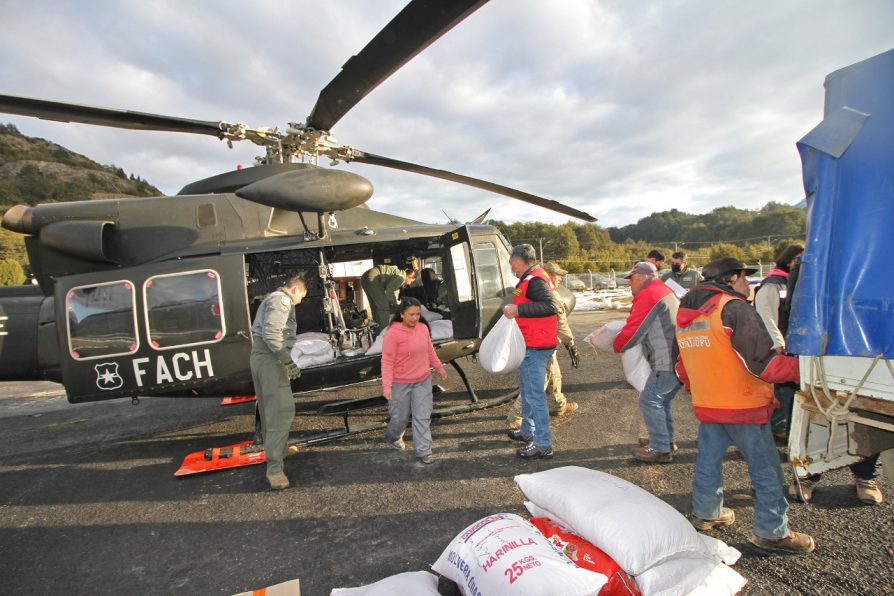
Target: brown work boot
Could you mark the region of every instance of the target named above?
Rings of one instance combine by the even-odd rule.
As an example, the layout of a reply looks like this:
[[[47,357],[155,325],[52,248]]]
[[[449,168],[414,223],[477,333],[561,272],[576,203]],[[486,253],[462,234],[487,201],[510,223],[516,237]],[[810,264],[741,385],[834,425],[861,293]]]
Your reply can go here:
[[[735,515],[734,511],[722,506],[719,517],[712,519],[705,519],[693,516],[692,523],[695,528],[702,531],[711,529],[716,526],[727,526],[732,525],[735,521]]]
[[[805,533],[791,532],[785,538],[777,539],[771,539],[763,538],[753,534],[749,542],[763,550],[795,554],[806,554],[812,552],[815,548],[815,543],[812,537]]]
[[[650,442],[649,437],[639,437],[638,440],[639,445],[643,447],[648,447]],[[671,448],[672,452],[675,453],[679,450],[677,443],[672,443]]]
[[[649,463],[668,463],[672,462],[672,454],[669,452],[659,452],[654,450],[649,447],[643,448],[634,448],[631,452],[634,458],[639,461]]]
[[[564,416],[565,414],[569,414],[574,412],[579,409],[579,404],[575,402],[568,401],[555,411],[554,415],[558,417]]]
[[[288,488],[290,485],[289,480],[283,472],[280,472],[271,474],[269,473],[265,476],[272,490],[282,490]]]
[[[861,479],[856,479],[856,493],[859,500],[864,503],[872,505],[877,505],[882,503],[884,499],[876,480],[872,479],[865,480]]]
[[[522,423],[522,417],[515,417],[513,418],[507,418],[507,425],[510,430],[518,430]]]
[[[299,446],[295,444],[288,445],[283,457],[285,459],[295,455],[300,451]]]
[[[792,483],[788,488],[788,495],[791,500],[804,503],[809,503],[812,499],[812,494],[819,482],[820,478],[818,475],[814,477],[798,478],[799,482]],[[800,485],[800,492],[799,489],[799,483]]]

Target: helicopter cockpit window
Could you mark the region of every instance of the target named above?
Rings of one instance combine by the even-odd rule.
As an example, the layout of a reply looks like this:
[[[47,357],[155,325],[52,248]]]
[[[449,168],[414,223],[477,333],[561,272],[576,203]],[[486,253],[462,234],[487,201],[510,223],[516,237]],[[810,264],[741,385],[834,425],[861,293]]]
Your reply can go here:
[[[475,242],[473,246],[474,259],[477,276],[480,295],[482,299],[501,297],[504,289],[500,271],[500,267],[497,256],[496,248],[492,242]]]
[[[116,281],[100,284],[73,288],[66,294],[66,311],[70,354],[75,360],[127,355],[136,352],[138,347],[136,328],[135,296],[134,285],[128,281]]]
[[[462,244],[457,244],[450,247],[450,253],[455,282],[456,282],[457,298],[459,302],[466,302],[473,299],[471,276],[471,272],[467,255]]]
[[[510,254],[506,247],[498,243],[497,247],[498,259],[502,272],[503,286],[507,292],[511,292],[519,281],[513,272],[509,263]]]
[[[146,312],[146,322],[150,344],[157,349],[163,349],[215,342],[223,338],[225,331],[219,274],[210,269],[190,272],[155,276],[147,280],[144,285]]]

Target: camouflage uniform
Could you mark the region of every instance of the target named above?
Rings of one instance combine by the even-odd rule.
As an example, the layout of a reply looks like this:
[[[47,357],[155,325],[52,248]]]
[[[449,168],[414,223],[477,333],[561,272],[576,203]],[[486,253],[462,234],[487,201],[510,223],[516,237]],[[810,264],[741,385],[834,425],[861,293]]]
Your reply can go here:
[[[287,452],[287,442],[295,412],[294,398],[286,368],[280,360],[288,356],[295,341],[296,329],[295,309],[291,298],[280,288],[268,295],[260,305],[251,328],[253,344],[250,360],[250,366],[262,423],[263,436],[266,453],[267,475],[283,472],[283,459]]]
[[[562,392],[562,374],[557,358],[558,350],[554,350],[552,357],[547,367],[545,386],[545,391],[552,400],[549,406],[551,414],[558,414],[567,403],[567,399]],[[552,297],[555,304],[559,307],[557,335],[560,343],[567,346],[574,345],[574,338],[567,319],[566,307],[557,291],[553,291]],[[517,399],[507,419],[510,424],[521,421],[521,400]]]
[[[391,318],[398,308],[396,293],[405,283],[406,275],[404,271],[397,267],[390,265],[377,265],[361,275],[361,285],[371,306],[373,320],[379,325],[379,334],[389,326]]]

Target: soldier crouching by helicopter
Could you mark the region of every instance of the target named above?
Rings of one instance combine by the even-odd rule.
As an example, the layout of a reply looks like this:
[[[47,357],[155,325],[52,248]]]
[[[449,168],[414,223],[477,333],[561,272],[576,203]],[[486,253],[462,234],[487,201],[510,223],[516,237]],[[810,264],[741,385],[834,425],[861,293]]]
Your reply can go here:
[[[290,453],[287,442],[295,412],[295,406],[290,380],[300,376],[300,368],[292,361],[290,352],[295,341],[297,325],[295,315],[295,306],[300,303],[307,293],[306,283],[300,275],[291,278],[281,287],[267,296],[260,305],[251,328],[253,343],[250,359],[250,367],[260,413],[266,457],[266,477],[271,489],[281,490],[289,487],[289,481],[283,471],[283,458]]]
[[[415,281],[419,269],[418,260],[414,257],[408,257],[401,268],[391,265],[379,264],[364,272],[361,277],[361,285],[369,301],[373,319],[378,326],[378,335],[389,326],[391,317],[397,312],[397,292]]]

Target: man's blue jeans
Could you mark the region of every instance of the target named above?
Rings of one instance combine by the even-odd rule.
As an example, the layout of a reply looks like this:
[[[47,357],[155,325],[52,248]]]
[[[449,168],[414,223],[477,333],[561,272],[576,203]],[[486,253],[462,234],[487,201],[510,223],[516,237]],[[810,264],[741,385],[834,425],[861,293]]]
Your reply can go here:
[[[671,402],[681,386],[674,372],[653,370],[650,375],[640,395],[640,405],[649,436],[649,447],[655,451],[666,453],[671,452],[671,446],[674,436],[674,425],[672,417]]]
[[[723,503],[722,466],[724,455],[731,442],[736,446],[746,461],[756,496],[755,507],[754,534],[765,539],[779,539],[788,535],[787,516],[788,503],[784,495],[784,476],[769,424],[720,424],[700,423],[698,435],[698,450],[693,487],[692,501],[693,515],[703,519],[715,519],[719,517]]]
[[[520,430],[522,434],[533,437],[533,443],[538,446],[545,447],[551,446],[551,439],[549,423],[549,414],[544,387],[547,367],[555,349],[537,349],[527,348],[520,370],[519,385],[522,401],[522,414],[523,420]]]

